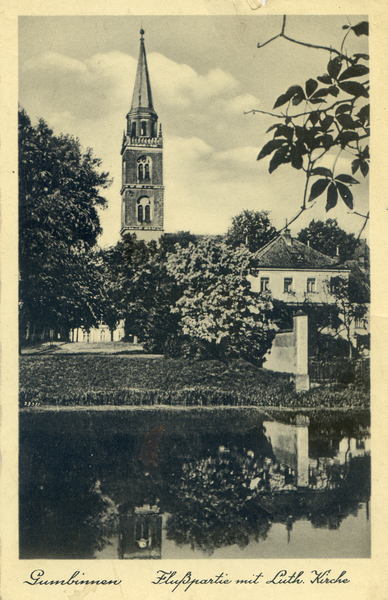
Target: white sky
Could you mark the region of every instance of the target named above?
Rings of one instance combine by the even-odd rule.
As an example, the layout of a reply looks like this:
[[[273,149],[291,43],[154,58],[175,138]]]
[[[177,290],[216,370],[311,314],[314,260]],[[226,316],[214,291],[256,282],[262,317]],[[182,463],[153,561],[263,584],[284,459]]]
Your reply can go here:
[[[270,111],[277,97],[294,84],[300,84],[325,72],[329,56],[329,52],[307,49],[279,39],[261,49],[256,47],[281,30],[282,16],[226,16],[90,17],[19,17],[19,101],[34,122],[42,116],[57,133],[67,133],[79,138],[83,147],[92,147],[96,156],[102,159],[102,168],[110,172],[115,181],[106,194],[110,207],[100,214],[104,232],[100,240],[101,245],[114,245],[119,238],[120,221],[121,145],[126,115],[130,107],[139,48],[139,29],[143,25],[154,105],[163,127],[164,145],[165,231],[189,230],[193,233],[223,234],[230,225],[232,217],[244,209],[268,211],[275,227],[281,227],[296,214],[302,202],[304,175],[287,165],[279,167],[271,176],[268,172],[268,159],[256,162],[259,150],[272,134],[265,135],[266,129],[274,122],[274,118],[243,113],[254,108]],[[289,36],[308,42],[339,48],[343,37],[342,25],[348,23],[347,16],[289,16],[286,31]],[[313,219],[337,218],[339,225],[348,231],[358,233],[363,223],[361,218],[350,214],[340,198],[337,208],[325,213],[323,196],[291,227],[294,235]],[[368,209],[368,185],[364,182],[352,188],[356,211],[365,214]],[[366,39],[349,35],[348,53],[367,52]],[[350,165],[340,157],[336,172],[350,173]],[[364,19],[353,15],[348,18],[353,25]],[[356,179],[363,179],[358,171]]]

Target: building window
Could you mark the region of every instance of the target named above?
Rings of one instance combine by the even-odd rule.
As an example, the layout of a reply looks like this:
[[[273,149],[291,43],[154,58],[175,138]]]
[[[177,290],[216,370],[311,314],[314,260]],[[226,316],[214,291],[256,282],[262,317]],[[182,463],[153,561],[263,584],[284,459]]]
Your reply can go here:
[[[137,215],[138,219],[137,219],[139,223],[143,223],[143,221],[150,224],[152,217],[152,203],[150,198],[145,196],[137,200],[138,207],[137,208]]]
[[[101,330],[100,335],[100,339],[101,341],[105,341],[105,330]]]
[[[284,278],[284,293],[288,293],[292,292],[292,288],[293,280],[292,278]]]
[[[307,292],[310,293],[315,293],[316,291],[316,279],[314,278],[308,278],[307,281]]]
[[[147,182],[151,182],[152,176],[152,162],[150,157],[142,155],[137,159],[138,169],[138,183],[146,181]]]
[[[355,328],[358,329],[366,329],[365,324],[365,319],[357,316],[355,318]]]
[[[146,136],[146,121],[141,121],[141,136]]]
[[[339,292],[340,290],[340,279],[337,275],[337,277],[332,277],[330,280],[330,293],[334,294]]]
[[[261,277],[260,282],[260,291],[263,292],[268,292],[269,290],[269,278],[267,277]]]
[[[132,122],[131,127],[131,137],[136,137],[136,122]]]

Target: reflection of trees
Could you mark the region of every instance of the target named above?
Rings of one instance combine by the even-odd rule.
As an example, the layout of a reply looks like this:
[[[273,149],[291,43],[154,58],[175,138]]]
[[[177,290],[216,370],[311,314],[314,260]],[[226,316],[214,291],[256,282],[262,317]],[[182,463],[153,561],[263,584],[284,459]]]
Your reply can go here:
[[[19,518],[20,558],[48,558],[53,559],[92,558],[95,550],[101,550],[109,543],[108,539],[112,534],[117,524],[118,514],[115,504],[102,492],[94,470],[91,466],[90,458],[80,438],[72,439],[69,430],[62,431],[58,425],[58,431],[53,427],[49,430],[37,427],[22,438],[20,445],[19,480]]]
[[[335,490],[325,494],[323,502],[310,505],[310,510],[309,519],[314,527],[319,528],[338,529],[343,520],[350,515],[357,515],[360,502],[368,502],[370,498],[370,456],[366,455],[365,456],[352,458],[346,468],[343,485],[339,485]]]
[[[184,420],[181,415],[172,426],[167,420],[156,468],[151,464],[147,469],[138,458],[145,433],[154,427],[154,416],[144,423],[144,415],[131,414],[122,425],[108,413],[93,415],[91,434],[86,434],[89,417],[83,413],[77,418],[67,420],[67,414],[47,414],[43,422],[41,415],[30,415],[20,440],[20,558],[90,558],[107,544],[110,536],[116,532],[119,511],[121,515],[133,514],[136,508],[147,504],[171,515],[167,523],[167,538],[211,553],[214,549],[235,544],[243,548],[251,541],[265,539],[272,522],[287,524],[287,519],[308,519],[314,527],[337,528],[349,514],[357,514],[359,503],[368,501],[370,496],[370,460],[368,456],[355,456],[343,465],[331,458],[332,452],[320,440],[345,434],[360,438],[365,434],[358,423],[351,427],[337,414],[335,419],[323,418],[309,426],[314,440],[309,449],[316,461],[312,474],[328,482],[318,490],[296,488],[292,469],[277,463],[271,446],[260,424],[248,429],[239,423],[222,422],[218,411],[212,422],[206,426],[191,413]]]
[[[98,482],[93,481],[92,476],[73,471],[70,473],[46,471],[35,480],[40,484],[30,486],[27,496],[21,495],[20,510],[20,558],[48,558],[53,559],[92,558],[95,551],[101,550],[109,544],[109,537],[116,531],[118,520],[118,511],[111,499],[101,493]]]
[[[323,490],[299,489],[289,483],[287,468],[273,463],[271,459],[234,449],[220,448],[218,454],[201,460],[186,462],[183,467],[181,477],[170,488],[176,499],[167,524],[167,538],[174,540],[179,544],[189,544],[195,548],[211,553],[217,548],[236,544],[243,548],[252,540],[258,541],[266,538],[272,522],[288,524],[290,520],[295,521],[302,519],[309,520],[315,528],[338,529],[344,519],[351,514],[356,515],[360,502],[367,502],[370,497],[370,456],[352,458],[348,464],[341,466],[341,478],[337,479],[335,486]]]
[[[287,520],[291,514],[294,521],[305,519],[309,520],[314,527],[319,528],[338,529],[342,522],[350,515],[357,515],[360,502],[368,502],[370,498],[370,456],[366,456],[352,458],[348,464],[341,466],[342,479],[339,480],[336,487],[322,490],[311,490],[284,492],[268,494],[262,494],[258,499],[259,504],[267,510],[274,522],[287,524]]]
[[[231,450],[220,447],[218,454],[204,459],[184,463],[180,480],[174,482],[172,491],[177,500],[175,508],[167,523],[167,539],[173,539],[179,544],[190,543],[192,548],[197,548],[212,553],[214,549],[235,544],[245,548],[251,538],[257,541],[265,538],[270,527],[270,523],[265,511],[252,505],[252,500],[265,485],[264,470],[259,477],[258,472],[262,465],[262,457],[256,458],[252,451],[244,453],[235,449]]]

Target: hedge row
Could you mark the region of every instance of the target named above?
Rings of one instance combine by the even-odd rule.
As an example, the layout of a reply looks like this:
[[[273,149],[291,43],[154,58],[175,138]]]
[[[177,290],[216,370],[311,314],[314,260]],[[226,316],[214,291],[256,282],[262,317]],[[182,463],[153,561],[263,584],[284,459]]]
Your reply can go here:
[[[93,390],[74,392],[70,394],[50,394],[37,389],[29,389],[21,388],[19,396],[20,407],[45,406],[161,406],[265,406],[299,408],[336,407],[346,407],[369,408],[369,393],[362,389],[353,387],[329,386],[316,388],[303,393],[296,394],[293,384],[289,383],[275,389],[264,387],[253,394],[242,394],[235,391],[227,391],[214,388],[199,387],[174,391],[169,391],[154,389],[120,389],[97,391]]]

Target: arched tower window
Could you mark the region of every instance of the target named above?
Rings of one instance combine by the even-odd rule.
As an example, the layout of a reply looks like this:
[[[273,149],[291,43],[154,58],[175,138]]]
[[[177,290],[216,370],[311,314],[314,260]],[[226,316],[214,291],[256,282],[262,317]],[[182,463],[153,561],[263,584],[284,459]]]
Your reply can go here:
[[[150,157],[144,155],[137,158],[138,179],[138,183],[144,182],[151,183],[152,181],[152,161]]]
[[[146,121],[141,121],[141,136],[145,136],[147,135],[146,132]]]
[[[137,219],[139,223],[150,223],[152,219],[152,201],[149,197],[145,196],[138,199],[137,202]]]
[[[131,125],[131,137],[136,137],[136,123],[134,120]]]

